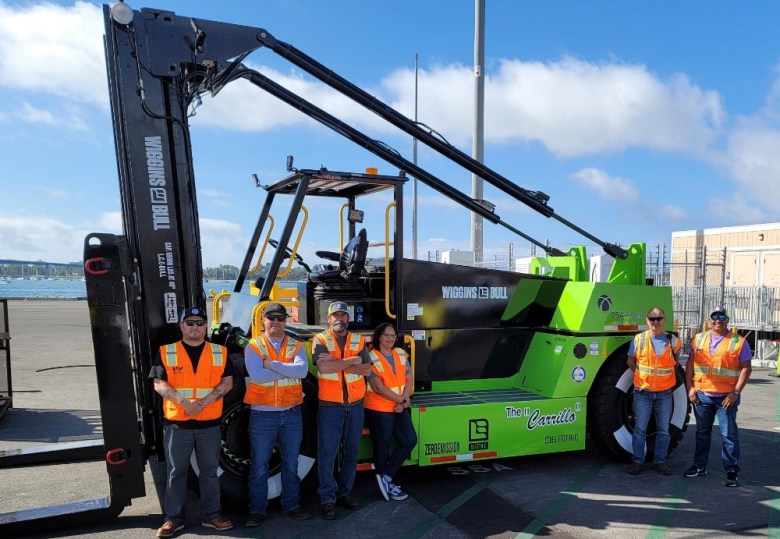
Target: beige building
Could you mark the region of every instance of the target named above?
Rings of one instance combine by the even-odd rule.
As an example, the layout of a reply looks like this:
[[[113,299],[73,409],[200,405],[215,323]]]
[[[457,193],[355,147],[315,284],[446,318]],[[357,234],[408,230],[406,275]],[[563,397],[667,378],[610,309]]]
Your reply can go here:
[[[761,224],[672,232],[672,262],[679,262],[685,257],[685,253],[698,252],[704,246],[710,254],[725,250],[725,274],[722,281],[725,286],[780,286],[780,223]],[[715,284],[708,278],[708,284]]]

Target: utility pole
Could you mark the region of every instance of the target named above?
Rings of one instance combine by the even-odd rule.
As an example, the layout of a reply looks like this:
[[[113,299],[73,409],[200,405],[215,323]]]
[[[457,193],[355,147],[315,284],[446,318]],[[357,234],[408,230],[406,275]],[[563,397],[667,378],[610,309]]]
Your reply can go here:
[[[414,177],[412,187],[413,197],[412,220],[412,259],[417,260],[417,234],[418,230],[417,217],[417,210],[418,194],[417,196],[418,181],[416,177]],[[418,60],[419,54],[415,53],[415,88],[414,111],[414,120],[416,124],[418,120]],[[417,166],[417,139],[413,138],[413,163]]]
[[[475,100],[474,123],[472,157],[481,164],[484,160],[484,150],[483,146],[484,130],[484,32],[485,0],[475,0],[475,27],[474,50]],[[483,218],[479,215],[472,212],[471,217],[471,249],[474,254],[474,260],[475,266],[483,261]],[[473,199],[480,200],[484,199],[483,190],[483,180],[477,174],[472,174],[472,190],[471,195]]]

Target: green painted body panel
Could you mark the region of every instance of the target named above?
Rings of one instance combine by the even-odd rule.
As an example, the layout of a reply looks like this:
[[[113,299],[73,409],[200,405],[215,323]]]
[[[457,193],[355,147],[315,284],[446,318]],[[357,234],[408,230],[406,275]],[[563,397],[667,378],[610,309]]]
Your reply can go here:
[[[605,333],[621,331],[628,331],[635,333],[646,328],[646,315],[650,308],[657,306],[663,309],[668,313],[672,313],[672,304],[671,289],[667,287],[656,287],[640,285],[629,285],[605,283],[575,282],[567,282],[549,325],[551,329],[590,333]],[[670,315],[667,321],[667,330],[673,329],[673,321]]]
[[[516,387],[548,397],[553,398],[586,397],[603,362],[618,349],[629,344],[634,334],[603,336],[587,335],[570,335],[538,332],[534,336],[520,370]]]
[[[585,398],[545,399],[531,393],[513,390],[514,396],[504,391],[504,400],[477,403],[424,406],[416,409],[417,421],[416,426],[419,438],[416,465],[450,464],[461,461],[529,455],[554,452],[579,450],[585,447],[586,423]],[[487,396],[490,392],[477,392]]]
[[[407,463],[425,466],[475,460],[580,450],[585,447],[587,397],[602,364],[615,353],[625,352],[633,336],[646,328],[646,313],[651,307],[660,306],[668,315],[666,331],[674,329],[671,288],[647,286],[645,282],[645,244],[633,244],[628,259],[615,261],[608,282],[588,282],[588,259],[583,248],[572,248],[566,257],[538,257],[531,262],[532,273],[546,275],[546,279],[522,278],[509,300],[501,322],[528,331],[530,337],[517,373],[506,378],[435,381],[429,390],[413,395],[410,413],[418,436],[418,444]],[[371,439],[365,431],[361,445],[360,462],[370,462]]]

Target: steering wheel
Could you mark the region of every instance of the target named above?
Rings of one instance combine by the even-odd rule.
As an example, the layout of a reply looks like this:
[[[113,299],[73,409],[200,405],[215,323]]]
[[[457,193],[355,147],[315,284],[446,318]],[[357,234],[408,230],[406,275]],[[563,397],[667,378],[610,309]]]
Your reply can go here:
[[[298,262],[300,265],[310,272],[311,270],[305,262],[299,253],[296,252],[294,256],[294,260]],[[278,240],[273,239],[269,239],[268,242],[270,245],[276,249],[278,249],[279,244]],[[292,254],[292,250],[288,247],[285,247],[283,251],[285,254],[285,258],[289,258]]]

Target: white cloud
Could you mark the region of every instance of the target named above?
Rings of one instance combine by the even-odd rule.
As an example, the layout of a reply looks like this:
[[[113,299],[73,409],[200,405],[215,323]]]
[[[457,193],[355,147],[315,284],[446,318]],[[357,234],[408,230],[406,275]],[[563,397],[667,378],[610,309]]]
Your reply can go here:
[[[204,200],[207,200],[209,205],[221,207],[229,207],[233,206],[231,199],[231,195],[225,192],[214,189],[199,189],[198,192],[199,196],[202,196]]]
[[[0,242],[4,258],[22,260],[44,260],[52,262],[69,262],[74,261],[74,253],[77,260],[83,251],[83,243],[86,233],[77,230],[71,226],[51,218],[0,217]]]
[[[708,217],[701,228],[708,227],[730,225],[749,224],[770,222],[777,219],[775,212],[771,214],[755,207],[755,205],[748,202],[740,195],[735,195],[730,198],[716,197],[712,197],[708,202],[706,213]]]
[[[602,170],[594,168],[585,168],[571,174],[570,177],[578,183],[584,186],[601,198],[608,200],[625,204],[633,204],[639,200],[639,193],[631,180],[623,178],[610,176]]]
[[[35,107],[28,102],[24,100],[18,113],[18,117],[26,122],[59,128],[74,132],[86,132],[89,130],[85,121],[81,116],[81,111],[72,106],[65,106],[63,110],[59,110],[55,113],[48,110],[42,109]]]
[[[661,80],[641,65],[610,63],[597,64],[574,58],[565,58],[559,61],[547,63],[503,59],[496,71],[486,74],[485,141],[504,143],[520,140],[541,142],[550,152],[563,157],[617,151],[634,146],[644,146],[666,151],[702,152],[715,138],[724,116],[718,92],[698,88],[682,73],[666,81]],[[461,144],[469,141],[472,133],[472,72],[470,66],[438,66],[419,74],[419,110],[426,111],[420,120],[435,127],[453,142]],[[394,97],[392,105],[401,111],[413,111],[413,70],[397,70],[385,79],[382,86]]]
[[[15,6],[0,1],[0,86],[61,96],[77,102],[95,104],[107,108],[108,98],[103,47],[103,20],[100,6],[78,1],[71,6],[60,6],[49,3]]]

